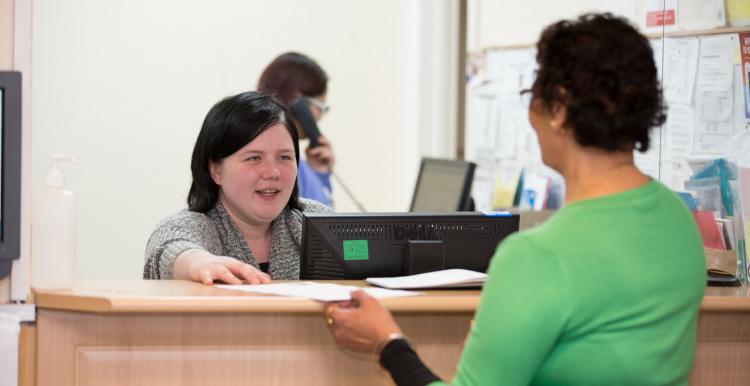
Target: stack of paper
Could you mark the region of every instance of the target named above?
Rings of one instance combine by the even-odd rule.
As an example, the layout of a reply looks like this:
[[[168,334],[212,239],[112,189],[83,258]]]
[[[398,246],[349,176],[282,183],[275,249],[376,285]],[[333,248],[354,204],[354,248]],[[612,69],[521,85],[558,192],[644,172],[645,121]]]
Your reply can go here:
[[[265,284],[251,285],[213,285],[217,288],[267,294],[311,299],[321,301],[341,301],[350,300],[350,296],[351,292],[359,289],[363,290],[371,296],[378,298],[400,297],[422,295],[422,293],[410,291],[406,291],[390,290],[378,288],[364,288],[327,283],[301,282],[296,282],[292,283]]]
[[[382,287],[393,289],[441,288],[480,287],[485,282],[487,275],[483,273],[462,269],[449,269],[445,270],[432,272],[408,276],[381,278],[367,278],[366,281],[371,284]]]

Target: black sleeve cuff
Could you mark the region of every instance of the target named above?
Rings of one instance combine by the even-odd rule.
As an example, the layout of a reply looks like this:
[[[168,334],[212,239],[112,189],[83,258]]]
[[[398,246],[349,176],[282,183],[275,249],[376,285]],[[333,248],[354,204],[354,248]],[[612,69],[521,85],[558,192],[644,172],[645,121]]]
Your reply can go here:
[[[426,367],[416,353],[405,339],[394,339],[387,344],[382,351],[380,357],[380,363],[385,369],[389,371],[395,383],[400,386],[424,386],[440,379]]]

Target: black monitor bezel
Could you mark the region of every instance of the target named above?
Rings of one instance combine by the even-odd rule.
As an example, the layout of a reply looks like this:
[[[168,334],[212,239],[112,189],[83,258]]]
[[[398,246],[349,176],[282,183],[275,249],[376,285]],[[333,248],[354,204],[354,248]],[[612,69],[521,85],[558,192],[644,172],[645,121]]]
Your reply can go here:
[[[22,101],[22,76],[20,72],[12,71],[0,71],[0,87],[3,91],[2,104],[2,137],[1,141],[2,151],[2,190],[0,194],[0,205],[2,205],[2,215],[0,221],[0,278],[7,276],[10,272],[12,260],[20,258],[21,188]]]
[[[414,212],[416,198],[421,185],[424,174],[425,167],[431,164],[453,166],[460,165],[465,167],[465,173],[461,193],[456,211],[466,211],[470,210],[471,202],[470,196],[474,173],[476,166],[473,162],[458,160],[443,159],[437,158],[423,157],[421,161],[418,177],[415,186],[409,211]]]
[[[311,237],[309,228],[315,228],[317,233],[326,233],[330,234],[330,230],[320,230],[323,224],[337,223],[337,227],[342,224],[355,225],[355,232],[359,232],[358,226],[362,224],[403,223],[433,223],[437,222],[448,223],[468,223],[473,225],[479,222],[507,228],[505,233],[497,240],[493,241],[490,254],[481,258],[486,269],[498,243],[511,234],[519,230],[520,216],[506,212],[400,212],[396,213],[303,213],[303,228],[301,244],[300,269],[300,279],[333,280],[339,279],[350,280],[364,279],[349,271],[350,264],[342,263],[340,251],[334,246],[328,245],[336,250],[333,264],[341,267],[339,277],[335,273],[331,276],[317,277],[320,272],[310,271],[308,265],[309,256],[306,255],[317,245],[321,245],[316,242],[313,246],[308,245],[308,238]],[[404,271],[396,276],[409,274]],[[498,224],[496,220],[503,220],[503,224]],[[472,256],[472,260],[476,261],[478,256]],[[395,276],[392,274],[383,274],[382,276]],[[450,268],[467,268],[465,267],[446,267]],[[388,262],[389,267],[395,265]],[[403,259],[398,264],[404,263]],[[316,226],[313,222],[318,222]],[[383,264],[382,259],[379,264]],[[476,270],[480,269],[468,268]]]

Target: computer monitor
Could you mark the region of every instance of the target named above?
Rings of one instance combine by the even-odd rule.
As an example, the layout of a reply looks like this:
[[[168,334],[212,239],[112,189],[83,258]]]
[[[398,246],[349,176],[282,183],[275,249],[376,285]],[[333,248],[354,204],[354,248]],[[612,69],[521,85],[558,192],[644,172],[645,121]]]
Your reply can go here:
[[[410,212],[444,212],[465,211],[470,209],[470,193],[475,167],[474,163],[465,161],[429,158],[423,158],[421,165],[410,208]]]
[[[2,176],[0,180],[0,279],[10,274],[12,260],[18,258],[20,254],[20,204],[21,174],[21,74],[17,72],[0,71],[0,168]]]
[[[347,279],[363,279],[369,277],[393,277],[453,268],[460,268],[483,272],[487,270],[490,260],[499,242],[519,228],[519,216],[508,213],[455,212],[451,213],[408,213],[322,214],[305,213],[303,224],[301,279],[316,280]]]

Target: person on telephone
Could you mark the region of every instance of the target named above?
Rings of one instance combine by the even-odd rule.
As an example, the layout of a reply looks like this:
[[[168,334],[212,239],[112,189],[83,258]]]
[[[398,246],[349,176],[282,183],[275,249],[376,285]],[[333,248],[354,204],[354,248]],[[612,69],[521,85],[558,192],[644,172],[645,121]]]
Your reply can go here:
[[[208,285],[218,280],[228,284],[247,282],[251,284],[267,283],[272,279],[299,280],[303,212],[331,212],[330,208],[312,200],[298,199],[297,176],[299,153],[297,130],[280,101],[266,94],[257,92],[246,92],[220,100],[209,111],[196,141],[191,160],[192,181],[187,200],[188,208],[161,221],[148,239],[143,279],[184,279],[198,281]]]
[[[702,241],[688,208],[669,188],[642,173],[634,164],[633,151],[645,152],[650,146],[649,130],[665,122],[662,93],[649,41],[625,20],[608,14],[590,14],[548,25],[536,46],[538,69],[530,93],[529,120],[539,140],[543,162],[564,176],[566,187],[566,205],[541,226],[506,237],[492,259],[477,311],[452,381],[452,385],[687,385],[695,351],[697,314],[704,292],[706,273]],[[339,345],[347,349],[372,353],[399,385],[439,385],[444,383],[423,364],[388,311],[364,292],[352,292],[352,301],[328,305],[324,317]]]
[[[300,53],[289,52],[276,57],[263,71],[257,86],[258,90],[276,96],[288,107],[299,130],[299,138],[311,140],[305,151],[306,160],[299,160],[298,183],[300,197],[315,200],[329,207],[333,207],[332,194],[331,174],[335,159],[330,142],[318,132],[317,123],[329,109],[326,99],[328,77],[324,70],[312,59]]]

